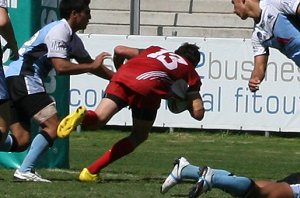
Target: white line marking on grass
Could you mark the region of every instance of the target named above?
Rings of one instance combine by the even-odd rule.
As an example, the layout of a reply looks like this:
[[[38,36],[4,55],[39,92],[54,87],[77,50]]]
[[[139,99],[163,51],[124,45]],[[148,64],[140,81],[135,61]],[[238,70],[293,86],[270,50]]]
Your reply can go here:
[[[72,174],[79,174],[79,171],[62,169],[48,169],[48,171],[53,172],[58,172]]]
[[[132,178],[139,178],[139,177],[133,174],[127,173],[119,173],[121,174],[113,173],[103,173],[103,175],[111,177],[120,177],[120,175]],[[58,172],[62,173],[75,174],[77,175],[81,172],[79,171],[74,170],[60,169],[46,169],[50,172]]]

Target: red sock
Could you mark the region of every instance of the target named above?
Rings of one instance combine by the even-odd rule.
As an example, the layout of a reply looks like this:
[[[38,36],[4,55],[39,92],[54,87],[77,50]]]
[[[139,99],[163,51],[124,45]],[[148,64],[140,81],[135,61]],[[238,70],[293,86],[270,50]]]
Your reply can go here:
[[[93,128],[97,126],[98,122],[98,117],[96,113],[94,112],[96,111],[88,110],[86,113],[86,114],[82,122],[82,127],[87,128]]]
[[[100,170],[107,166],[113,162],[130,153],[135,149],[133,145],[127,136],[126,138],[122,139],[118,142],[112,146],[112,148],[105,153],[97,160],[88,167],[88,170],[93,174],[100,172]]]

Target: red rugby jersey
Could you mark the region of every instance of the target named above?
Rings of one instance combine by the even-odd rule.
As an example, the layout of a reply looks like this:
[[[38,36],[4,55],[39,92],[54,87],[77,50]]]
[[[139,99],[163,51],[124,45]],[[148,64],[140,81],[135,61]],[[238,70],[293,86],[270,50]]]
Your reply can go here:
[[[174,53],[160,47],[156,46],[150,46],[150,47],[141,52],[139,55],[129,60],[119,68],[119,70],[114,75],[111,81],[113,81],[124,84],[132,90],[142,95],[147,96],[154,94],[161,96],[162,98],[166,98],[166,97],[169,92],[171,84],[175,81],[180,79],[184,79],[189,86],[189,90],[194,91],[199,91],[201,84],[200,78],[193,65],[188,61],[182,57]]]

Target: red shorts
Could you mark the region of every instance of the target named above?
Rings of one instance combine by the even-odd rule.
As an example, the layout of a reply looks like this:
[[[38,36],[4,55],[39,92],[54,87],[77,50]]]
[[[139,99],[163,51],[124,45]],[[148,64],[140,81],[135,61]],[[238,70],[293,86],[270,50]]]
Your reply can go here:
[[[142,109],[156,110],[160,107],[161,97],[157,95],[154,94],[150,96],[144,96],[137,93],[132,90],[124,85],[120,83],[114,82],[110,82],[106,89],[106,94],[110,94],[118,97],[128,104],[131,107],[136,107]]]

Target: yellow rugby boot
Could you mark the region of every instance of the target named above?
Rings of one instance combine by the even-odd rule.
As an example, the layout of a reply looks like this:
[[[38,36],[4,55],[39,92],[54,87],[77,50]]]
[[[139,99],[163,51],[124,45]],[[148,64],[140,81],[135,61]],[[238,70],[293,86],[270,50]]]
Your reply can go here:
[[[83,182],[101,182],[101,178],[99,174],[94,174],[90,173],[88,169],[86,168],[84,168],[81,172],[79,176],[79,180]]]
[[[69,135],[70,135],[71,132],[75,130],[78,125],[81,124],[81,123],[85,116],[86,112],[87,111],[85,107],[81,106],[80,106],[75,111],[64,118],[60,123],[57,130],[57,135],[59,138],[63,138]]]

